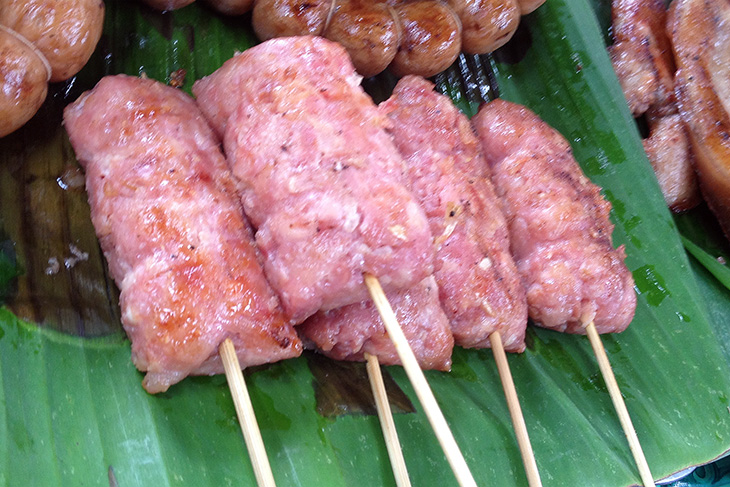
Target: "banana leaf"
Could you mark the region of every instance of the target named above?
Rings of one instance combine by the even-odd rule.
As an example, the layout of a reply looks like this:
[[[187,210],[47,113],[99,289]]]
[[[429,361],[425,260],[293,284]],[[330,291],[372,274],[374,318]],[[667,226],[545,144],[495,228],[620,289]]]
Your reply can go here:
[[[225,20],[200,2],[172,13],[159,14],[133,2],[108,0],[105,33],[94,58],[79,76],[57,87],[37,117],[18,132],[0,140],[0,221],[13,243],[21,273],[6,307],[0,310],[0,485],[161,485],[256,485],[224,376],[189,378],[162,395],[150,396],[141,389],[141,376],[130,363],[130,347],[119,323],[118,292],[110,279],[91,225],[81,175],[60,122],[62,107],[105,74],[122,72],[164,80],[185,73],[183,88],[188,90],[194,80],[215,70],[227,57],[254,44],[249,15]],[[676,223],[692,229],[696,244],[708,231],[689,217],[675,221],[666,208],[606,54],[606,1],[550,0],[524,19],[517,38],[493,57],[463,57],[448,71],[436,77],[437,86],[471,116],[484,98],[497,95],[528,105],[568,138],[582,167],[613,204],[614,242],[626,246],[627,263],[634,274],[639,301],[636,317],[626,333],[602,337],[647,458],[656,479],[716,459],[730,448],[730,336],[723,324],[730,311],[729,291],[685,254]],[[337,363],[310,353],[296,359],[244,371],[277,483],[282,486],[358,486],[395,485],[362,364]],[[586,337],[529,328],[527,351],[508,357],[544,485],[623,486],[639,483],[638,473]],[[457,350],[451,373],[430,372],[426,375],[479,485],[522,486],[527,484],[491,350]],[[406,462],[414,485],[457,485],[402,368],[388,367],[389,390]],[[387,74],[364,83],[376,99],[384,98],[395,80]]]

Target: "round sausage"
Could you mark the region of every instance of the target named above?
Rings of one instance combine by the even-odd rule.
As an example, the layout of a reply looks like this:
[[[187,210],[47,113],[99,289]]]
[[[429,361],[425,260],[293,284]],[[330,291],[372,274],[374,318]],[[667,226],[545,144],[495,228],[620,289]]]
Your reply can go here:
[[[397,52],[399,41],[399,26],[393,9],[384,3],[375,3],[365,0],[339,0],[336,5],[329,23],[324,31],[323,36],[342,45],[347,51],[351,58],[356,69],[362,76],[367,77],[373,76],[383,71],[393,60]]]
[[[208,4],[209,4],[218,11],[226,15],[241,15],[251,10],[253,4],[253,0],[208,0]]]
[[[0,25],[0,138],[18,129],[34,115],[43,103],[47,94],[50,69],[48,62],[38,50],[27,40],[10,29]]]
[[[263,41],[277,37],[305,35],[320,35],[324,29],[328,17],[333,6],[332,0],[257,0],[253,8],[252,21],[255,32],[259,39]]]
[[[462,37],[462,51],[472,54],[482,54],[494,51],[510,40],[516,30],[520,20],[520,7],[516,0],[447,0],[461,20],[463,32]]]
[[[455,61],[461,50],[462,29],[460,20],[452,8],[448,5],[437,0],[418,0],[413,2],[397,4],[394,8],[399,21],[401,32],[401,39],[397,53],[390,67],[394,74],[401,76],[408,74],[413,74],[430,77],[446,69]]]
[[[35,45],[49,61],[52,71],[51,82],[66,80],[76,74],[86,63],[92,54],[101,35],[104,16],[104,4],[102,0],[0,0],[0,24],[16,31]]]

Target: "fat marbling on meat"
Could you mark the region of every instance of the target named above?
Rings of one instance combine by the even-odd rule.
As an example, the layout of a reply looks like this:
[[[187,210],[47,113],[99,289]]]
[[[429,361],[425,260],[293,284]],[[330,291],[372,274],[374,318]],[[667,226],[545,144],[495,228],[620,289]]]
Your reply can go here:
[[[380,108],[392,121],[391,132],[397,147],[406,161],[410,187],[424,208],[430,224],[436,250],[435,273],[442,305],[450,322],[456,344],[469,348],[490,346],[489,336],[496,331],[500,333],[506,350],[517,352],[524,350],[524,340],[527,321],[527,309],[524,290],[510,252],[509,236],[501,207],[488,176],[488,169],[481,152],[481,148],[466,116],[455,107],[449,98],[434,91],[433,84],[420,77],[406,76],[398,82],[391,98],[381,104]]]
[[[296,323],[320,310],[326,311],[368,299],[362,275],[365,271],[378,277],[386,292],[414,285],[433,272],[433,249],[426,215],[403,184],[404,163],[385,130],[389,123],[359,85],[360,81],[343,47],[321,38],[308,36],[273,39],[234,56],[210,76],[196,82],[193,90],[204,113],[223,139],[225,152],[235,176],[239,178],[244,208],[256,230],[256,241],[264,256],[266,276],[281,298],[286,314]]]
[[[625,255],[623,247],[613,248],[611,238],[613,227],[609,219],[610,205],[601,195],[599,188],[588,180],[573,157],[569,143],[557,132],[526,108],[503,100],[496,100],[483,106],[472,120],[482,144],[498,195],[502,198],[511,236],[513,254],[526,291],[530,317],[540,326],[573,333],[585,333],[585,326],[593,320],[599,333],[618,332],[626,328],[633,318],[636,302],[632,275],[624,263]]]
[[[266,363],[300,355],[302,346],[293,328],[285,319],[274,293],[266,282],[248,225],[218,141],[192,99],[180,91],[151,80],[122,76],[104,77],[95,88],[64,110],[64,123],[77,156],[85,171],[92,219],[112,275],[121,292],[122,322],[132,343],[132,357],[137,368],[147,373],[142,385],[151,393],[160,392],[189,375],[223,373],[217,346],[226,338],[232,338],[240,361],[245,366]]]

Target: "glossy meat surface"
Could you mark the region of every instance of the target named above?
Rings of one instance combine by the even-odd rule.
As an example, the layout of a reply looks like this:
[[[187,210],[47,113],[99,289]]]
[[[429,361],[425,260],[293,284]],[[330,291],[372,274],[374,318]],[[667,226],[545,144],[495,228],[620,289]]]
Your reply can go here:
[[[397,147],[406,160],[411,188],[425,210],[435,239],[436,255],[435,276],[439,287],[442,304],[450,321],[456,344],[466,347],[486,347],[490,345],[489,336],[496,331],[500,332],[505,348],[510,351],[523,351],[527,309],[524,291],[511,254],[507,226],[498,200],[487,174],[487,166],[481,153],[481,147],[467,119],[448,98],[435,92],[431,83],[422,78],[410,76],[404,78],[397,84],[392,97],[381,105],[381,110],[392,119],[392,134]]]
[[[643,140],[643,146],[655,173],[666,203],[672,211],[679,212],[691,209],[699,203],[701,198],[694,166],[690,140],[680,114],[675,114],[660,117],[653,122],[650,136]]]
[[[231,176],[216,139],[192,99],[177,90],[150,80],[121,76],[103,78],[95,88],[65,110],[64,123],[80,163],[84,166],[93,222],[112,275],[121,291],[122,322],[132,342],[132,359],[139,369],[147,372],[143,385],[151,393],[163,391],[189,374],[210,374],[223,372],[217,346],[228,336],[233,340],[242,366],[265,363],[300,355],[301,344],[292,327],[285,320],[275,295],[266,282]]]
[[[526,289],[530,317],[541,326],[571,333],[585,333],[585,325],[593,320],[599,333],[623,331],[632,320],[636,304],[633,279],[624,262],[625,255],[622,247],[614,249],[611,242],[612,225],[609,220],[610,205],[601,195],[598,188],[587,179],[573,157],[568,142],[557,132],[524,107],[500,100],[496,100],[481,108],[473,122],[483,146],[497,193],[502,198],[511,236],[513,254]]]
[[[662,106],[673,103],[674,67],[670,43],[665,31],[667,15],[664,0],[612,0],[612,29],[615,42],[609,49],[614,67],[632,112],[636,116],[646,112],[652,106]]]
[[[320,352],[329,357],[339,360],[363,360],[365,352],[377,356],[381,364],[388,365],[401,364],[399,357],[372,301],[368,300],[326,312],[319,312],[307,320],[297,328],[303,336],[305,343],[312,342]],[[454,343],[448,320],[441,307],[437,285],[433,277],[428,277],[419,283],[405,290],[388,293],[387,297],[421,368],[428,369],[449,370],[451,365],[451,355]]]
[[[193,89],[206,116],[223,137],[226,155],[235,175],[240,179],[245,210],[256,229],[256,241],[265,258],[265,272],[291,320],[298,323],[319,310],[328,310],[369,299],[362,275],[365,271],[378,277],[386,292],[414,285],[433,272],[433,249],[426,215],[403,184],[404,162],[385,130],[388,121],[359,86],[359,80],[343,47],[322,38],[310,37],[272,39],[228,60],[216,73],[197,82]]]

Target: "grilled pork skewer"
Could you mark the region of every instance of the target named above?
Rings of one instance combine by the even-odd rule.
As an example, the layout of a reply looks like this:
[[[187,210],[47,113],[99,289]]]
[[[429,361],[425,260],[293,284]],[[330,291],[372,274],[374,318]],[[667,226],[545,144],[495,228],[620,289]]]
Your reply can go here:
[[[609,219],[610,205],[600,194],[600,189],[588,180],[573,157],[568,142],[558,133],[526,108],[501,100],[496,100],[483,106],[473,120],[491,170],[493,183],[502,201],[511,237],[512,252],[526,290],[529,314],[537,325],[563,332],[586,334],[585,326],[593,321],[600,333],[620,332],[626,328],[633,318],[636,304],[633,279],[624,262],[625,256],[623,247],[614,250],[611,240],[613,226]]]
[[[494,332],[500,332],[506,349],[512,352],[523,352],[527,315],[525,295],[509,249],[509,237],[498,199],[490,182],[478,139],[474,135],[468,120],[448,98],[435,92],[431,83],[420,77],[408,76],[399,81],[391,97],[380,105],[381,112],[387,115],[392,123],[390,130],[397,148],[406,161],[406,174],[411,189],[426,212],[434,239],[436,256],[434,276],[439,287],[440,299],[451,325],[456,344],[468,348],[482,348],[490,346],[489,336]]]
[[[588,334],[645,486],[655,484],[599,338],[598,333],[621,332],[628,326],[634,315],[636,300],[631,274],[624,262],[625,256],[623,248],[614,249],[611,240],[613,226],[609,220],[610,204],[600,195],[599,188],[588,180],[573,157],[568,142],[558,133],[526,108],[501,100],[495,100],[481,108],[472,121],[482,143],[498,195],[502,198],[512,240],[512,251],[526,291],[530,316],[536,324],[559,331]]]
[[[260,485],[273,485],[273,478],[247,393],[235,387],[244,385],[239,361],[247,366],[298,356],[302,348],[295,330],[285,319],[276,297],[267,283],[229,171],[216,139],[193,100],[183,93],[155,81],[119,75],[102,79],[96,87],[64,110],[64,123],[79,161],[85,170],[92,220],[113,277],[121,292],[122,322],[132,343],[132,359],[138,369],[147,373],[142,384],[149,393],[162,392],[189,374],[227,373],[251,457]]]
[[[450,321],[456,344],[469,348],[493,347],[529,483],[532,487],[542,485],[504,350],[523,352],[527,317],[526,298],[509,247],[509,237],[498,199],[491,184],[479,142],[473,132],[468,120],[453,104],[449,98],[435,92],[431,83],[420,77],[408,76],[398,82],[391,97],[379,106],[392,122],[391,132],[397,147],[407,162],[407,174],[410,186],[424,208],[429,219],[436,249],[435,276],[442,304]]]
[[[362,276],[365,271],[378,277],[386,291],[402,289],[415,284],[433,272],[433,253],[428,225],[424,213],[400,181],[403,162],[383,128],[385,121],[363,90],[344,50],[338,45],[317,37],[276,38],[233,57],[212,75],[196,82],[193,90],[204,113],[224,142],[224,149],[235,176],[241,181],[243,207],[256,230],[256,241],[263,254],[266,275],[282,301],[285,312],[296,324],[319,310],[329,310],[365,300],[368,296]]]
[[[413,286],[432,273],[433,249],[426,216],[402,183],[403,161],[383,128],[388,123],[359,85],[360,81],[343,47],[324,39],[312,36],[275,39],[259,45],[232,58],[210,76],[195,83],[193,90],[206,116],[223,139],[225,151],[234,174],[240,179],[245,209],[256,229],[256,239],[265,259],[265,272],[294,323],[313,314],[362,301],[377,283],[393,291]],[[385,324],[401,360],[458,480],[464,485],[476,485],[415,358],[396,319]]]
[[[302,346],[292,326],[286,320],[273,292],[266,281],[231,176],[216,139],[192,99],[179,91],[153,81],[123,76],[104,77],[97,86],[65,110],[64,123],[77,156],[86,173],[86,182],[93,222],[112,275],[121,292],[122,322],[132,342],[132,357],[136,366],[147,374],[142,385],[151,393],[162,392],[188,375],[223,373],[223,368],[216,348],[230,336],[243,366],[257,365],[300,355]]]

